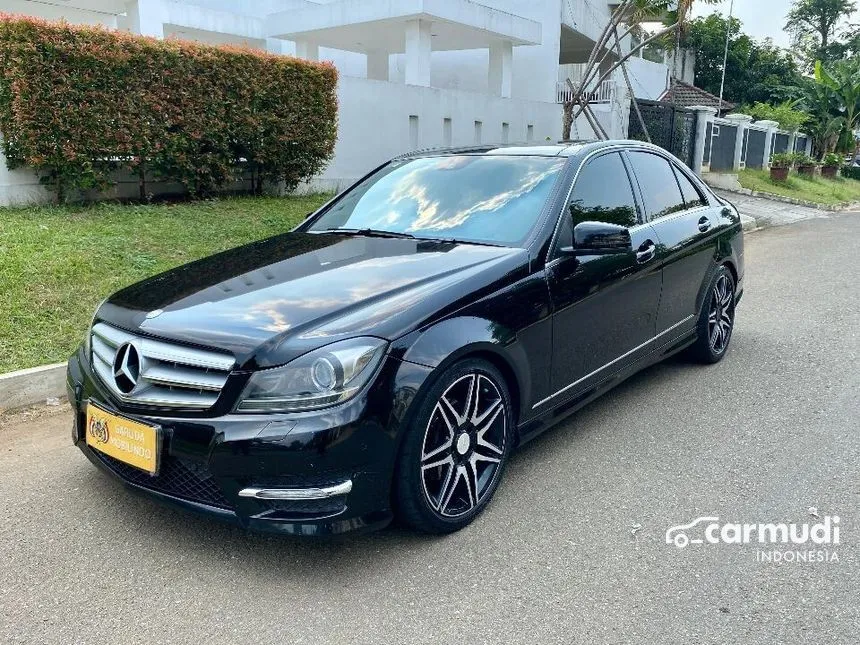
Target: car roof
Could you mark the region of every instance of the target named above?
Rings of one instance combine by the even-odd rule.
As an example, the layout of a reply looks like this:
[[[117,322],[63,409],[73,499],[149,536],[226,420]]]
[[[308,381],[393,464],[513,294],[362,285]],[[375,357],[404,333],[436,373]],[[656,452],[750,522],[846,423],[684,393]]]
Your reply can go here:
[[[556,143],[534,144],[494,144],[454,147],[430,148],[418,150],[399,155],[394,159],[403,159],[442,156],[465,155],[494,156],[534,156],[557,157],[571,157],[582,153],[587,154],[600,149],[614,147],[637,147],[650,148],[664,152],[662,148],[641,141],[631,140],[567,140]]]

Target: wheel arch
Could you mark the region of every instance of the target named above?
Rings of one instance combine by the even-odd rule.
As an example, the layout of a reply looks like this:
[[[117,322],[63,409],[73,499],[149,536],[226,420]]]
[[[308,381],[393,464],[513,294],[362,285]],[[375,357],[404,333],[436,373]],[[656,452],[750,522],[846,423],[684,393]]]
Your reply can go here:
[[[504,326],[484,318],[467,316],[447,319],[419,333],[400,349],[402,360],[430,367],[433,371],[422,386],[422,391],[450,366],[459,361],[469,358],[479,358],[487,361],[500,371],[506,382],[513,407],[515,426],[519,421],[524,402],[528,400],[531,384],[529,358],[515,332]]]

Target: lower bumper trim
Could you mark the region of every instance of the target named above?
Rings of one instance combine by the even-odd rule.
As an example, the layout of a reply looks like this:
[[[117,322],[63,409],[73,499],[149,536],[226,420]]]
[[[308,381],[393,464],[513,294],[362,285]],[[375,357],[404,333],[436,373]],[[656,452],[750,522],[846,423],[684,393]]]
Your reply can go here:
[[[335,485],[319,488],[246,488],[239,491],[238,496],[266,500],[288,500],[293,501],[326,499],[337,496],[348,494],[352,489],[352,480],[348,480]]]

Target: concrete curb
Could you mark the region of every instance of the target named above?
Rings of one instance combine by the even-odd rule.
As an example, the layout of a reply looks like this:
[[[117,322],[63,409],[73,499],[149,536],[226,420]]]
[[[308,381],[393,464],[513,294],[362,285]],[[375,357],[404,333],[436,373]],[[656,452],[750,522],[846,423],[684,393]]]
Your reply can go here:
[[[0,410],[5,410],[19,408],[39,403],[44,404],[48,398],[64,398],[66,393],[66,363],[59,363],[21,370],[0,375]]]
[[[826,211],[835,212],[847,210],[860,209],[860,203],[856,202],[845,202],[838,204],[826,204],[810,201],[797,199],[771,193],[742,188],[738,189],[731,189],[720,186],[713,186],[721,190],[726,192],[767,199],[774,201]]]

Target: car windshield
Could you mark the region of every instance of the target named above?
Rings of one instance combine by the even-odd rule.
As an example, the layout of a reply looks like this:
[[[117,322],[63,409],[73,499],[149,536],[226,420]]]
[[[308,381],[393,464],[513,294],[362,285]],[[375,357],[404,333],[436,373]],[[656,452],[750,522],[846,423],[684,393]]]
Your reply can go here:
[[[392,162],[348,192],[306,230],[318,232],[345,229],[356,231],[388,232],[421,238],[442,239],[516,246],[525,241],[537,221],[560,171],[565,162],[564,158],[532,156],[492,156],[461,155],[410,159]]]

